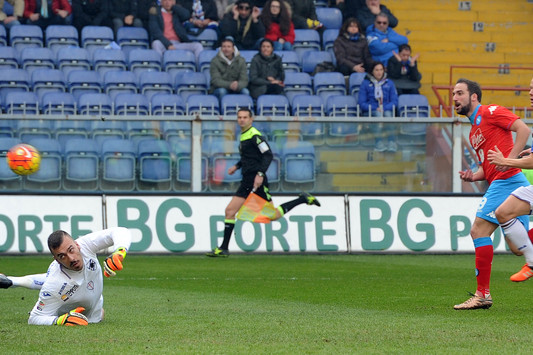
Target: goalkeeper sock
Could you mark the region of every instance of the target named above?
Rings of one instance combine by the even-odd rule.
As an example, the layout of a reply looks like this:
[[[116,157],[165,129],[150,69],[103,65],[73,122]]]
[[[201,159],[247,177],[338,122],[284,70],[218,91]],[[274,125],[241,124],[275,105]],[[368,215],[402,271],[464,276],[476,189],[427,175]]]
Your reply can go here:
[[[533,246],[526,231],[526,230],[520,221],[514,218],[500,225],[501,226],[505,235],[515,246],[524,256],[528,265],[533,265]]]
[[[307,203],[307,201],[305,197],[301,195],[296,199],[282,204],[277,208],[283,210],[282,216],[291,210],[295,207],[301,204]]]
[[[477,290],[483,294],[483,298],[490,294],[490,285],[491,269],[493,258],[493,246],[492,241],[490,237],[484,237],[473,240],[475,248],[475,262],[476,270],[477,286]]]
[[[228,248],[232,233],[234,229],[235,223],[235,219],[225,219],[224,222],[225,222],[224,237],[222,245],[221,244],[220,249],[225,250],[229,249]]]

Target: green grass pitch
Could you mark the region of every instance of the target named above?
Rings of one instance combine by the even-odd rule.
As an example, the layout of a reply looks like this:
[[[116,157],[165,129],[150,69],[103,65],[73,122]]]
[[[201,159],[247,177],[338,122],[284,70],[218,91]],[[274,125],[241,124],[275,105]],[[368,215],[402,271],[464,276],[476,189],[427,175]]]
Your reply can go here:
[[[522,267],[523,259],[508,255],[495,255],[491,286],[494,304],[490,310],[454,311],[451,306],[468,299],[467,291],[475,291],[474,255],[234,255],[226,259],[213,259],[202,256],[163,256],[129,255],[124,262],[125,268],[113,279],[104,280],[104,291],[106,318],[104,322],[83,327],[27,326],[28,313],[34,305],[38,295],[37,291],[18,288],[0,291],[0,348],[2,353],[117,353],[134,354],[138,353],[311,354],[344,354],[353,353],[376,354],[415,353],[420,354],[455,353],[520,354],[532,353],[529,330],[533,313],[533,282],[511,283],[508,277]],[[38,256],[5,256],[0,259],[0,272],[16,275],[46,271],[50,257]]]

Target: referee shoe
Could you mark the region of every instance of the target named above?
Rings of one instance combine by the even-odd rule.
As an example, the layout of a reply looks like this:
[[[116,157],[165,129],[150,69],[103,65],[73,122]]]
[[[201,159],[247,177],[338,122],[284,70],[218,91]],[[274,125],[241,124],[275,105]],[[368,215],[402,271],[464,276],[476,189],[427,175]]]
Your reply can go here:
[[[217,247],[211,252],[206,253],[206,256],[211,257],[228,257],[229,255],[229,251],[226,249],[221,249]]]
[[[304,192],[300,193],[299,197],[304,198],[308,206],[309,205],[315,205],[319,207],[321,206],[320,202],[312,195],[307,192]]]

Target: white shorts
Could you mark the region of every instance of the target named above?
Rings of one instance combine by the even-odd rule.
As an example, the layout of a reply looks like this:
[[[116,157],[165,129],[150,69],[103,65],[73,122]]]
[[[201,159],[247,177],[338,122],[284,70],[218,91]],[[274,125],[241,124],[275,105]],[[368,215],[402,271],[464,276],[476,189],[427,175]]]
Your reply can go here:
[[[517,198],[530,204],[530,210],[529,214],[531,215],[532,214],[533,206],[533,185],[529,185],[531,186],[522,186],[513,191],[511,194],[512,195]]]

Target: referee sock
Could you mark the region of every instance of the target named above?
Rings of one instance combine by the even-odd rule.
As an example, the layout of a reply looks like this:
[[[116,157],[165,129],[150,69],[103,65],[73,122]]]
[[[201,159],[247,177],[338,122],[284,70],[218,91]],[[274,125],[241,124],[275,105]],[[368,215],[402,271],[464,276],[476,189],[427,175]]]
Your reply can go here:
[[[490,284],[491,270],[493,258],[493,248],[492,239],[489,237],[481,237],[473,240],[475,248],[475,264],[476,268],[477,290],[485,297],[490,294]]]
[[[284,215],[295,207],[301,204],[307,203],[307,199],[303,196],[299,196],[298,198],[282,204],[277,209],[281,212],[282,216]]]
[[[222,245],[221,244],[220,249],[225,250],[229,249],[228,248],[229,244],[235,224],[235,219],[225,219],[224,237]]]
[[[501,224],[501,226],[505,235],[516,247],[524,255],[527,264],[533,266],[533,245],[524,226],[515,218]]]

